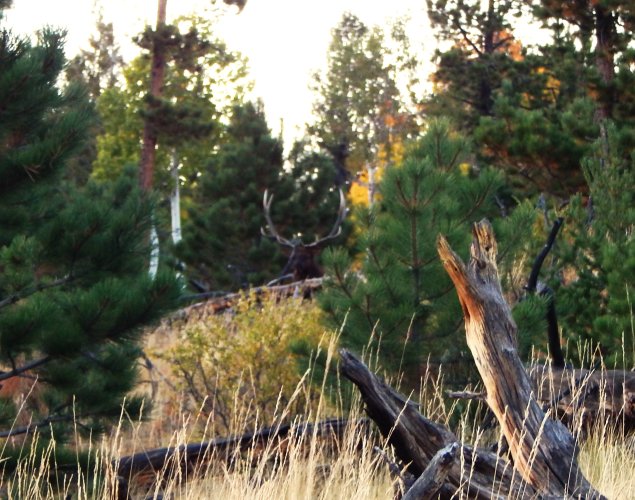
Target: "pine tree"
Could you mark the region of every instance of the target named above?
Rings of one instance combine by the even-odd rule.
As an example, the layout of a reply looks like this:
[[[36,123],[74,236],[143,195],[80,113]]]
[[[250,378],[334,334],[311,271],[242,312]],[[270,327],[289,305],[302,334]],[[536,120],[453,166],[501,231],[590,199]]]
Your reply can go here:
[[[89,183],[83,190],[63,181],[65,165],[81,147],[93,117],[86,94],[80,86],[57,87],[64,64],[62,34],[44,29],[34,45],[3,30],[0,34],[0,246],[0,380],[3,384],[16,383],[28,392],[30,385],[37,385],[37,401],[27,401],[28,415],[18,415],[15,427],[3,436],[30,432],[37,428],[44,433],[53,432],[60,443],[76,421],[78,430],[96,431],[120,415],[123,400],[136,382],[141,327],[173,305],[181,289],[172,275],[161,272],[154,281],[149,280],[144,262],[149,251],[142,236],[150,224],[152,206],[149,197],[142,197],[131,174],[112,184]],[[1,398],[2,427],[8,430],[17,416],[14,398]],[[131,412],[139,406],[140,399],[131,397],[126,403]]]
[[[452,131],[446,121],[433,121],[426,133],[406,154],[403,164],[388,170],[380,184],[381,200],[367,212],[358,216],[363,225],[359,239],[363,254],[359,269],[344,250],[339,249],[326,253],[328,280],[320,297],[321,305],[330,317],[333,326],[342,327],[342,342],[359,350],[367,346],[377,349],[384,368],[394,374],[401,366],[417,381],[417,369],[430,356],[431,362],[458,363],[466,351],[459,332],[463,322],[459,305],[449,280],[437,256],[436,239],[439,233],[446,235],[454,248],[468,248],[471,222],[495,214],[494,195],[501,185],[501,177],[491,170],[470,171],[471,153],[467,141]],[[520,230],[514,237],[522,241]],[[455,375],[460,373],[457,365]]]
[[[66,80],[72,82],[82,81],[86,86],[92,101],[96,102],[103,91],[114,88],[118,83],[124,63],[119,51],[119,47],[115,40],[113,25],[105,22],[100,11],[95,28],[98,35],[89,37],[89,49],[82,49],[79,54],[67,63],[65,71]],[[97,136],[104,133],[104,128],[98,119],[93,125],[91,132],[81,152],[69,161],[66,170],[66,177],[81,185],[85,184],[90,176],[93,168],[93,164],[97,157]]]
[[[597,136],[598,130],[593,118],[594,107],[587,95],[589,72],[584,62],[584,54],[577,51],[570,37],[555,38],[552,44],[522,52],[522,59],[513,62],[513,70],[507,74],[495,96],[493,114],[481,117],[474,131],[475,140],[482,145],[481,154],[484,160],[503,169],[516,191],[525,195],[545,193],[564,198],[586,188],[580,162],[589,151],[593,137]]]
[[[552,282],[557,298],[558,312],[565,335],[575,349],[579,343],[591,342],[594,347],[599,346],[605,362],[610,366],[616,364],[628,369],[635,367],[635,340],[633,336],[633,284],[635,280],[635,197],[632,187],[635,183],[635,157],[625,160],[626,154],[621,150],[619,130],[609,122],[608,133],[610,161],[605,163],[606,148],[603,139],[597,139],[593,154],[586,158],[583,163],[592,203],[579,196],[574,198],[565,213],[565,235],[558,248],[560,264]]]
[[[123,70],[124,83],[104,91],[97,101],[97,109],[105,131],[97,138],[98,154],[93,173],[98,179],[112,179],[117,177],[124,165],[139,164],[141,134],[145,118],[151,120],[158,132],[154,188],[167,196],[173,185],[170,175],[173,152],[177,153],[180,176],[185,189],[200,173],[211,151],[221,140],[224,128],[220,123],[221,117],[229,117],[234,102],[240,102],[249,86],[246,75],[246,64],[241,55],[228,49],[225,43],[215,37],[209,21],[193,16],[177,20],[176,24],[167,26],[166,41],[170,49],[167,64],[162,99],[153,103],[154,111],[148,111],[147,93],[149,85],[150,59],[147,53],[129,62]],[[148,29],[136,39],[142,47],[147,48],[152,44],[153,31]]]
[[[405,103],[407,99],[402,96],[397,84],[398,72],[417,63],[412,57],[403,58],[404,54],[396,55],[389,50],[389,37],[377,26],[369,27],[353,14],[346,12],[334,30],[328,54],[328,69],[324,74],[316,73],[313,88],[317,98],[314,104],[315,122],[308,126],[308,134],[317,140],[319,146],[331,154],[340,170],[340,185],[347,175],[355,174],[363,170],[366,163],[374,161],[379,145],[383,143],[385,151],[391,152],[391,143],[398,137],[406,137],[416,128],[413,115],[406,108]],[[408,39],[397,24],[392,37],[406,52]]]
[[[261,272],[266,263],[281,258],[274,243],[260,237],[260,228],[262,221],[262,194],[266,189],[273,189],[283,168],[282,144],[271,136],[262,109],[249,102],[244,106],[236,106],[227,130],[227,141],[210,160],[198,182],[183,231],[184,240],[179,253],[196,279],[204,281],[211,290],[234,289],[250,284],[261,284],[268,275]]]
[[[427,0],[429,19],[439,41],[453,44],[445,51],[438,50],[435,55],[436,70],[432,77],[436,90],[426,106],[428,113],[438,116],[442,114],[451,116],[456,125],[463,133],[470,134],[483,116],[491,116],[494,112],[495,95],[507,74],[512,70],[513,60],[519,47],[513,35],[510,18],[520,10],[520,3],[514,0],[490,0],[485,3],[479,1]]]
[[[525,195],[545,192],[565,198],[585,187],[580,162],[589,149],[593,137],[597,136],[597,128],[593,121],[593,106],[588,99],[588,58],[583,51],[579,51],[568,33],[555,30],[552,44],[540,47],[525,45],[515,37],[513,19],[522,13],[524,19],[530,19],[529,13],[522,9],[522,3],[511,0],[482,2],[455,2],[450,0],[428,1],[430,18],[440,40],[454,43],[451,48],[436,54],[437,69],[434,75],[435,91],[426,106],[427,112],[434,116],[450,116],[463,132],[474,138],[479,158],[483,163],[502,168],[516,191]]]
[[[65,71],[67,80],[72,81],[82,80],[86,83],[91,98],[96,99],[100,96],[103,90],[116,86],[124,64],[124,60],[120,53],[120,49],[115,39],[113,24],[104,21],[102,12],[99,12],[96,27],[97,36],[91,35],[88,43],[90,49],[82,49],[79,54],[69,61]]]
[[[628,0],[603,0],[588,2],[577,2],[573,4],[560,0],[542,0],[534,8],[535,15],[554,30],[568,29],[575,37],[582,50],[593,51],[593,58],[590,62],[594,68],[594,78],[591,82],[597,107],[596,114],[597,120],[618,120],[628,118],[629,123],[633,121],[632,87],[633,78],[632,63],[633,55],[630,47],[632,43],[635,24],[635,6]]]

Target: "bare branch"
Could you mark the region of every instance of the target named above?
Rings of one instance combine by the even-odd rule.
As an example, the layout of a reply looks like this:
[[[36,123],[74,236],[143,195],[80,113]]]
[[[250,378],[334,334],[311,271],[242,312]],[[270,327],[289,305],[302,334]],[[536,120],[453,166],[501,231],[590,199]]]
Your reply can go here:
[[[547,255],[553,246],[557,235],[563,223],[563,218],[559,217],[553,224],[553,225],[547,240],[541,251],[535,260],[525,289],[532,294],[536,291],[539,273]]]
[[[50,288],[61,286],[73,280],[73,276],[69,275],[46,284],[39,284],[33,287],[14,294],[0,300],[0,309],[4,308],[32,295]]]
[[[21,427],[14,428],[4,431],[0,431],[0,438],[8,438],[13,437],[18,435],[29,434],[36,431],[37,429],[48,426],[52,423],[61,422],[71,421],[73,419],[73,415],[61,415],[59,416],[50,416],[39,422],[25,426]]]

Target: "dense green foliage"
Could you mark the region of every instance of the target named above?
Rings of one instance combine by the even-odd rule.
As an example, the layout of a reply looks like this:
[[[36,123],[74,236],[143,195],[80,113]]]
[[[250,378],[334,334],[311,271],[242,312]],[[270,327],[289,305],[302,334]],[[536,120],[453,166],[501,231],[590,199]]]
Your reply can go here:
[[[283,160],[281,143],[270,135],[262,110],[249,103],[244,106],[236,106],[227,133],[227,141],[209,161],[207,167],[198,181],[199,186],[189,207],[183,234],[184,239],[179,252],[188,267],[188,272],[212,290],[224,290],[240,288],[249,284],[258,285],[271,278],[276,266],[283,266],[283,261],[275,242],[270,241],[260,235],[260,228],[263,224],[262,205],[262,193],[267,189],[277,190],[278,180],[282,172]]]
[[[97,136],[97,157],[93,167],[93,176],[102,179],[114,179],[125,165],[137,164],[140,156],[140,145],[144,120],[149,119],[158,132],[157,166],[155,187],[166,195],[173,188],[169,173],[175,153],[179,169],[179,175],[186,190],[199,173],[214,147],[218,144],[223,133],[223,127],[220,122],[221,116],[226,116],[234,102],[240,102],[249,86],[246,76],[245,61],[238,53],[230,51],[224,43],[214,36],[209,22],[197,17],[178,20],[176,24],[165,27],[165,32],[158,35],[169,50],[162,98],[155,103],[148,95],[151,62],[148,52],[134,59],[123,70],[124,84],[111,87],[103,91],[97,100],[97,107],[104,131]],[[143,49],[149,49],[154,32],[148,29],[136,39]]]
[[[430,124],[426,134],[409,149],[402,165],[388,169],[380,186],[381,201],[359,217],[362,222],[360,241],[362,252],[359,270],[344,250],[328,252],[328,279],[325,292],[320,296],[322,306],[330,316],[333,326],[342,326],[342,342],[359,350],[367,346],[377,350],[385,368],[394,373],[401,367],[417,381],[416,367],[421,366],[429,358],[434,362],[456,363],[466,356],[466,348],[459,331],[462,326],[461,311],[450,281],[439,260],[436,248],[437,234],[444,234],[455,248],[463,252],[468,248],[470,240],[470,224],[484,216],[493,217],[497,211],[494,201],[495,192],[502,186],[501,176],[492,169],[468,172],[470,151],[467,141],[451,131],[446,121],[435,121]],[[523,231],[517,230],[515,236],[519,241]]]
[[[273,422],[277,419],[288,420],[299,415],[309,415],[317,409],[319,391],[307,389],[311,380],[307,379],[302,357],[294,353],[299,345],[315,354],[318,348],[323,352],[331,347],[331,335],[325,333],[321,320],[321,312],[316,304],[308,303],[301,298],[282,297],[278,295],[249,293],[240,296],[230,311],[202,316],[197,315],[182,322],[175,323],[172,328],[178,335],[178,342],[157,355],[167,361],[177,380],[177,388],[186,394],[185,408],[195,414],[199,411],[209,419],[205,425],[211,425],[213,433],[223,436],[240,431],[255,431],[265,423]],[[182,397],[180,393],[174,395],[178,406]]]
[[[516,192],[528,195],[543,192],[565,197],[585,187],[579,161],[588,150],[589,138],[598,135],[593,119],[593,107],[587,96],[589,75],[588,56],[577,50],[570,36],[565,33],[556,33],[552,44],[543,47],[525,46],[514,35],[514,24],[530,18],[522,3],[511,0],[493,0],[485,4],[478,2],[456,2],[440,0],[428,2],[430,18],[436,28],[438,39],[454,42],[448,50],[436,52],[437,69],[434,74],[435,90],[427,105],[430,114],[450,116],[463,131],[473,137],[478,148],[477,152],[484,162],[497,167],[506,173]]]
[[[604,163],[602,142],[598,141],[594,155],[585,159],[583,165],[591,196],[585,207],[581,196],[575,197],[566,211],[568,228],[564,240],[558,249],[560,260],[554,282],[559,313],[566,337],[575,343],[591,342],[592,347],[598,346],[608,365],[616,364],[627,367],[635,366],[635,344],[633,322],[634,313],[633,300],[635,277],[635,190],[635,157],[625,160],[613,127],[609,127],[609,140],[610,157],[608,163]]]
[[[150,222],[152,201],[139,195],[134,177],[129,174],[113,184],[90,184],[81,190],[62,180],[66,163],[81,147],[94,113],[82,88],[73,84],[61,90],[57,85],[64,63],[61,33],[44,30],[35,45],[2,31],[0,35],[0,356],[0,380],[18,385],[17,391],[2,398],[2,429],[29,424],[46,430],[55,429],[58,440],[73,420],[84,430],[98,429],[111,418],[118,418],[125,395],[134,387],[142,326],[173,305],[181,287],[170,273],[161,272],[154,281],[147,277],[147,257],[150,251],[144,237]],[[16,418],[15,404],[33,386],[35,396],[25,404],[28,411]],[[127,401],[131,407],[140,402],[133,398]]]
[[[2,32],[0,51],[0,364],[0,383],[12,374],[38,379],[38,401],[30,407],[34,422],[63,426],[73,412],[82,423],[95,429],[117,412],[122,398],[134,386],[140,327],[170,306],[179,291],[175,278],[164,271],[153,281],[146,276],[151,217],[162,231],[163,206],[137,192],[135,176],[125,165],[138,165],[144,124],[157,133],[155,192],[164,197],[177,186],[183,189],[184,240],[176,248],[185,276],[206,290],[223,291],[264,284],[280,275],[288,256],[275,241],[262,236],[264,190],[276,196],[270,212],[278,232],[288,240],[310,242],[329,231],[338,211],[338,187],[348,190],[349,205],[370,205],[350,213],[338,249],[326,253],[326,289],[319,299],[331,327],[342,327],[342,344],[361,350],[370,346],[390,373],[404,367],[413,382],[425,361],[452,364],[453,375],[460,378],[468,364],[459,304],[435,251],[436,236],[443,232],[458,252],[467,252],[471,223],[485,216],[494,219],[501,250],[500,271],[519,326],[520,354],[546,353],[545,316],[548,299],[522,291],[531,265],[555,217],[565,217],[564,227],[540,275],[553,290],[564,343],[570,344],[569,359],[575,359],[575,343],[588,341],[598,346],[607,363],[635,365],[632,284],[635,278],[634,205],[635,87],[632,4],[619,0],[585,2],[497,0],[427,0],[428,14],[438,42],[430,96],[414,95],[420,67],[401,23],[385,28],[366,25],[354,14],[346,14],[334,29],[325,72],[316,75],[312,84],[316,97],[307,136],[285,156],[281,140],[271,135],[261,104],[244,103],[249,86],[246,60],[214,35],[212,23],[194,16],[144,32],[135,39],[143,52],[122,69],[111,26],[99,19],[97,35],[67,69],[68,87],[58,86],[64,66],[61,34],[45,30],[35,45]],[[158,42],[167,61],[162,97],[148,97],[152,51]],[[553,38],[539,46],[520,39],[516,27],[525,22],[541,23]],[[4,425],[14,419],[16,401],[4,398],[0,413]],[[214,349],[198,330],[191,345]],[[255,321],[245,309],[245,324]],[[10,2],[0,0],[0,13]]]

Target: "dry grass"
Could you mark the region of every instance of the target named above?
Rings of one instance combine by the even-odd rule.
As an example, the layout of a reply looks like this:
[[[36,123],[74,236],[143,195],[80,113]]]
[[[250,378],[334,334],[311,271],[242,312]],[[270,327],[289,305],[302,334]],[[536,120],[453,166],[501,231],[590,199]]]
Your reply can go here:
[[[357,424],[350,427],[337,443],[318,435],[304,435],[260,448],[234,453],[239,461],[209,460],[187,475],[169,463],[162,472],[135,483],[134,498],[163,498],[186,499],[219,498],[224,500],[263,499],[384,499],[393,497],[397,483],[388,471],[387,460],[392,450],[374,433],[369,434],[366,427]],[[51,465],[38,454],[26,452],[18,470],[14,474],[0,475],[0,499],[57,499],[72,495],[72,499],[115,498],[118,485],[115,462],[118,457],[157,447],[183,445],[207,440],[217,436],[213,416],[184,410],[159,375],[153,386],[157,404],[150,422],[123,414],[118,425],[110,434],[91,441],[75,436],[77,449],[91,449],[93,458],[88,468],[80,469],[79,465],[66,467],[64,473],[54,476]],[[585,475],[606,497],[617,500],[635,498],[635,436],[629,438],[611,431],[609,426],[599,424],[590,438],[581,442],[579,461]],[[424,378],[419,398],[423,414],[435,420],[448,424],[455,409],[444,396],[442,377],[428,373]],[[314,421],[336,416],[346,416],[355,421],[360,417],[361,404],[357,401],[334,404],[331,399],[320,398],[316,407],[308,408],[301,420]],[[495,431],[486,436],[477,431],[472,420],[477,412],[471,411],[473,403],[469,403],[454,430],[462,441],[482,445],[499,439]],[[277,409],[277,422],[293,420],[292,401]],[[308,383],[311,373],[307,373],[297,386],[295,393],[304,397],[313,385]],[[329,345],[324,347],[330,357],[334,356],[337,339],[331,336]],[[247,426],[235,419],[233,432],[240,435]],[[55,441],[48,443],[44,456],[55,454]],[[319,394],[327,394],[325,374]],[[5,449],[0,446],[0,468]],[[261,422],[264,427],[272,422]],[[163,476],[165,481],[154,481]]]

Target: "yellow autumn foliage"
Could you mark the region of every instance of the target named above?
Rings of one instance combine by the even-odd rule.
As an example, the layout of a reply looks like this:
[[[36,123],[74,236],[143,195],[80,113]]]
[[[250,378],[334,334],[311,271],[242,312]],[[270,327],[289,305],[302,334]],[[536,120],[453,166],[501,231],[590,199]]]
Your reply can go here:
[[[276,415],[280,415],[291,400],[289,418],[310,411],[319,393],[316,389],[302,390],[300,396],[291,397],[299,386],[307,388],[310,380],[303,380],[303,365],[308,359],[293,352],[299,346],[305,351],[327,345],[329,337],[320,321],[320,310],[313,302],[297,298],[282,297],[271,294],[257,296],[251,292],[240,297],[234,306],[228,312],[185,320],[178,328],[178,343],[159,356],[170,365],[177,385],[187,397],[192,411],[199,410],[212,421],[216,433],[224,434],[235,430],[238,422],[253,429],[265,425],[271,425]]]
[[[348,196],[351,206],[369,206],[370,202],[370,198],[369,190],[372,183],[375,187],[374,200],[378,199],[377,187],[380,183],[386,169],[391,167],[400,165],[403,160],[405,152],[405,147],[401,138],[389,134],[387,143],[378,144],[377,151],[372,167],[373,171],[371,181],[370,176],[370,170],[368,165],[363,169],[359,171],[356,177],[351,184]]]

